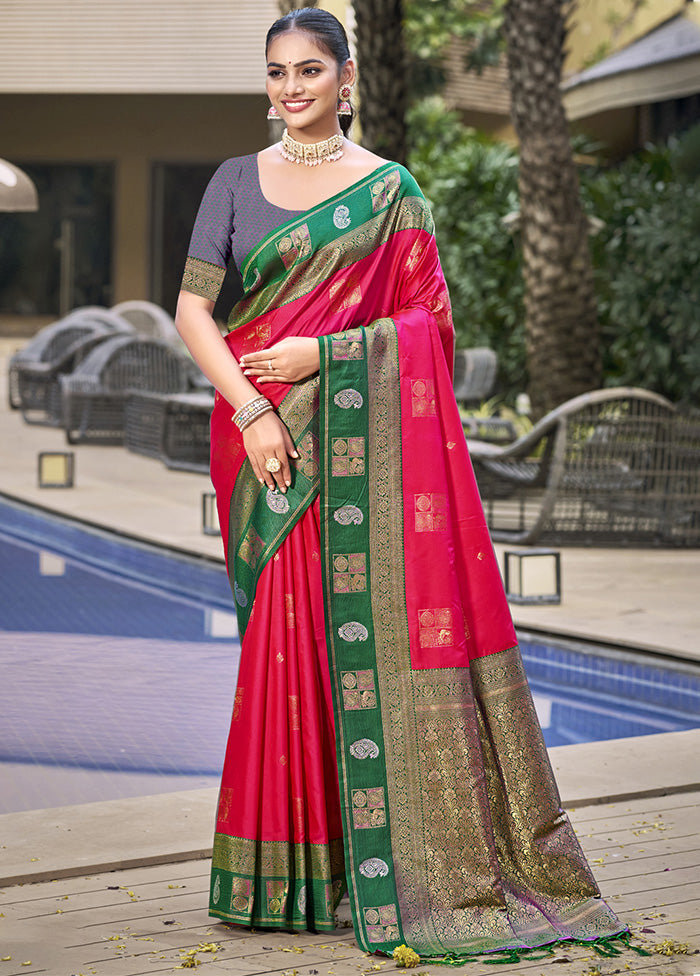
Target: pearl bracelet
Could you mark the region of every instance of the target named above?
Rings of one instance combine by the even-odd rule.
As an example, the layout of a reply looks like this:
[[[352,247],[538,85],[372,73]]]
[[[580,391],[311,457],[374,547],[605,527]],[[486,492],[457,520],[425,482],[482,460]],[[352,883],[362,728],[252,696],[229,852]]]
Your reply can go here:
[[[231,418],[241,432],[249,426],[262,415],[272,410],[273,406],[267,398],[263,396],[258,396],[245,403],[235,412]]]

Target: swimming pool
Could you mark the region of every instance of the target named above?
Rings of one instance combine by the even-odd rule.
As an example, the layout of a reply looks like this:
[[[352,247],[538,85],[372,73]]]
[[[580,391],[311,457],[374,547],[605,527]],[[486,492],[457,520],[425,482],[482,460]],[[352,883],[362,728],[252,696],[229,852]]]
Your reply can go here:
[[[21,505],[0,501],[0,790],[0,812],[183,789],[217,784],[230,721],[240,649],[229,584],[221,563],[135,542]],[[700,669],[692,665],[661,663],[625,652],[595,653],[584,647],[520,634],[523,657],[548,746],[700,727]]]

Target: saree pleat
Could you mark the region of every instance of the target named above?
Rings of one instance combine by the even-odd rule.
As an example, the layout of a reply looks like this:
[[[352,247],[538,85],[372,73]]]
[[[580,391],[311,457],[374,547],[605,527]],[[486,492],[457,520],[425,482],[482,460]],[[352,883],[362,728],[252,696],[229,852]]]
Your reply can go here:
[[[231,922],[292,928],[333,929],[333,913],[344,887],[341,821],[339,803],[333,715],[326,648],[319,558],[318,503],[307,510],[263,571],[258,584],[252,621],[243,640],[238,682],[220,792],[214,848],[212,912]]]
[[[265,387],[301,455],[292,464],[292,486],[286,494],[267,491],[254,478],[226,404],[219,397],[212,420],[212,471],[242,641],[241,667],[223,777],[214,849],[210,912],[230,922],[284,928],[331,929],[334,908],[347,882],[357,942],[367,951],[386,953],[406,941],[426,960],[457,961],[482,953],[534,948],[564,940],[605,941],[626,930],[603,902],[558,795],[521,660],[451,388],[453,325],[428,210],[411,175],[393,163],[270,235],[251,255],[242,275],[246,292],[232,319],[229,343],[235,356],[294,334],[317,336],[321,354],[320,374],[298,385]]]

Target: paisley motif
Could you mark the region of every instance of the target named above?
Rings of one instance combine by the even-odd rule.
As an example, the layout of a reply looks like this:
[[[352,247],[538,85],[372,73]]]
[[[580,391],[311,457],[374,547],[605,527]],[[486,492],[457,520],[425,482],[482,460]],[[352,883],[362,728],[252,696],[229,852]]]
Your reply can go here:
[[[349,621],[344,624],[338,629],[338,633],[341,638],[347,642],[366,641],[369,635],[367,628],[359,622],[355,621]]]
[[[349,748],[351,755],[358,760],[362,760],[367,758],[374,759],[378,758],[379,754],[379,748],[376,742],[368,738],[365,738],[354,741]]]
[[[367,878],[384,877],[388,876],[389,870],[387,863],[379,857],[372,857],[362,862],[359,866],[359,870],[362,875]]]
[[[335,394],[334,399],[335,405],[343,409],[348,409],[352,407],[359,410],[363,405],[363,398],[359,391],[350,388],[346,388]]]
[[[248,600],[247,594],[245,592],[237,583],[234,583],[234,593],[235,599],[239,606],[244,608],[247,606]]]
[[[290,504],[287,498],[284,494],[267,489],[266,502],[270,510],[277,514],[286,514],[290,508]]]
[[[339,524],[345,526],[351,524],[360,525],[363,521],[363,513],[359,507],[352,505],[344,505],[336,510],[333,516],[335,521]]]
[[[304,915],[306,911],[307,897],[307,887],[305,884],[300,890],[298,895],[297,902],[297,906],[299,911]]]
[[[214,904],[218,904],[219,898],[220,900],[221,888],[220,875],[217,874],[215,882],[213,887],[212,896]]]
[[[339,229],[345,229],[349,227],[351,223],[350,215],[350,211],[348,207],[344,205],[338,205],[334,211],[333,220],[334,225]]]

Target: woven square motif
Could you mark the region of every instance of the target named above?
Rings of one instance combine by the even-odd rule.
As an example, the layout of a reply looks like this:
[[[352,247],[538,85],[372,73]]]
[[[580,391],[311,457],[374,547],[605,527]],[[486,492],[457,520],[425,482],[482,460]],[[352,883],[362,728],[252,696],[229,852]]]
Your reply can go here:
[[[339,477],[365,475],[365,437],[350,437],[348,438],[331,438],[332,456],[332,476]]]
[[[364,347],[362,339],[362,332],[359,330],[349,330],[331,339],[332,360],[360,360],[364,358]]]
[[[366,591],[366,553],[350,553],[348,554],[334,554],[333,559],[333,586],[334,592],[339,593],[362,592]]]
[[[341,675],[341,681],[343,690],[344,710],[357,710],[377,707],[374,673],[372,670],[360,670],[356,671],[344,671]]]
[[[436,411],[434,380],[429,379],[415,379],[411,381],[411,404],[413,417],[419,417],[436,416]]]
[[[368,907],[363,910],[366,930],[369,941],[376,943],[381,943],[398,939],[399,935],[396,906],[394,904],[374,907]]]
[[[424,532],[442,531],[446,529],[446,495],[439,493],[421,493],[414,496],[415,532]]]
[[[312,253],[312,246],[308,225],[304,224],[299,227],[293,229],[290,234],[281,239],[277,244],[277,250],[284,265],[287,270],[296,263],[305,259]]]
[[[353,818],[353,825],[355,829],[369,829],[382,827],[386,825],[386,813],[384,791],[383,786],[361,790],[352,790]]]
[[[430,647],[449,646],[454,643],[454,637],[452,612],[450,608],[433,608],[418,610],[419,634],[420,647]]]
[[[254,569],[264,549],[264,542],[255,531],[251,525],[240,546],[239,552],[241,559],[251,566]]]
[[[268,913],[273,916],[282,914],[284,910],[286,902],[288,890],[288,882],[278,880],[266,881],[267,901]]]
[[[399,171],[393,171],[384,178],[373,183],[370,188],[373,213],[377,213],[388,206],[395,198],[401,184],[401,177]]]
[[[251,881],[241,878],[234,878],[232,884],[231,909],[234,912],[240,914],[247,914],[251,910],[252,894],[251,890],[252,886]]]

